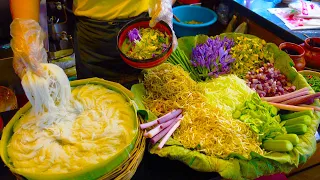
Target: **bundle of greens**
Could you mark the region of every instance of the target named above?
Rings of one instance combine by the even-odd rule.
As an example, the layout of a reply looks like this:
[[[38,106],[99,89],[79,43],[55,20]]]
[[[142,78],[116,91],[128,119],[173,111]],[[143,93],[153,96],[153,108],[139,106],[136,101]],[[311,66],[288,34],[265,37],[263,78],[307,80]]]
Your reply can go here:
[[[184,52],[184,51],[177,47],[175,51],[171,53],[171,54],[167,60],[167,62],[172,63],[172,64],[181,66],[186,72],[189,72],[190,77],[195,81],[199,82],[200,80],[201,82],[201,78],[198,73],[194,66],[191,65],[191,62]]]

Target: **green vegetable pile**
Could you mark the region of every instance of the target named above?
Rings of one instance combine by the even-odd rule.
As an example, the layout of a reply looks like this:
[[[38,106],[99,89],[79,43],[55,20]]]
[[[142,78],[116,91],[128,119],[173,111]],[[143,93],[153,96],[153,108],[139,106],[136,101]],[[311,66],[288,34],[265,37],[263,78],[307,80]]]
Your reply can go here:
[[[312,111],[310,110],[305,110],[307,111],[293,112],[295,113],[285,114],[280,116],[282,121],[285,125],[286,131],[289,133],[297,134],[298,135],[302,135],[306,133],[308,129],[308,128],[311,124],[313,119],[315,119],[315,117]]]
[[[252,130],[258,134],[261,141],[262,141],[266,139],[271,139],[277,136],[278,135],[285,134],[286,132],[285,128],[283,126],[284,123],[280,123],[280,117],[279,117],[277,108],[267,103],[262,101],[257,93],[254,93],[251,98],[251,99],[246,101],[244,105],[245,106],[241,106],[233,113],[233,117],[248,124]]]
[[[226,75],[224,76],[220,76],[217,78],[204,82],[199,82],[198,85],[205,92],[204,94],[208,100],[208,103],[214,107],[224,112],[225,116],[232,116],[233,112],[235,111],[237,107],[242,106],[247,99],[251,99],[252,94],[256,92],[251,89],[246,85],[244,80],[239,78],[235,75]],[[232,86],[229,85],[232,84]]]

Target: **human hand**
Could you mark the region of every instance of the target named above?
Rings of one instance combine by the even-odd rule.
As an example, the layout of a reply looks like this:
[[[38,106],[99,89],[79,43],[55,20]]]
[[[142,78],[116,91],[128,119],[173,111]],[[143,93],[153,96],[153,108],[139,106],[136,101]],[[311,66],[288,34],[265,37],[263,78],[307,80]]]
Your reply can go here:
[[[149,25],[150,27],[154,27],[159,21],[163,21],[167,23],[171,29],[173,33],[173,43],[172,41],[173,49],[175,50],[178,44],[177,39],[175,33],[173,29],[173,25],[172,18],[173,20],[172,3],[176,1],[174,0],[150,0],[149,9],[149,14],[151,17],[151,19]]]
[[[47,62],[47,55],[43,45],[43,41],[45,36],[38,22],[34,20],[28,19],[21,19],[15,18],[10,26],[10,33],[12,37],[11,44],[12,49],[14,53],[13,64],[14,69],[17,75],[22,78],[26,71],[32,71],[39,76],[43,76],[43,71],[40,65],[41,62]]]

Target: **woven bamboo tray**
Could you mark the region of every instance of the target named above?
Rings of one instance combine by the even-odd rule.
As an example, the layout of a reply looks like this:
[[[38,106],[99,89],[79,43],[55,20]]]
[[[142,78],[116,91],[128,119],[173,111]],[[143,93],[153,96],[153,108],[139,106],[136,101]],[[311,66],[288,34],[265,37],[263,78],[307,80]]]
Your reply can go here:
[[[140,129],[139,130],[138,135],[134,148],[130,154],[130,157],[111,172],[99,178],[98,180],[129,180],[132,178],[136,171],[140,163],[143,158],[144,152],[146,145],[146,139],[143,135],[144,132]],[[27,180],[24,177],[17,174],[14,174],[17,180]],[[140,118],[140,123],[142,123],[141,120]]]

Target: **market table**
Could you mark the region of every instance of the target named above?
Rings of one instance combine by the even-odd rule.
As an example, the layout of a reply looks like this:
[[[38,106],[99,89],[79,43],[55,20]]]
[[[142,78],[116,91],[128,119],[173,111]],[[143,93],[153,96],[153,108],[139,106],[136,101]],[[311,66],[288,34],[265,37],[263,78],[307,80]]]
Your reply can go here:
[[[156,155],[151,155],[146,149],[143,159],[136,172],[132,179],[133,180],[150,180],[148,179],[157,180],[176,180],[180,179],[187,180],[218,180],[222,179],[220,175],[217,173],[210,173],[198,172],[183,164],[182,162],[169,160],[168,158],[162,158]]]
[[[320,37],[320,29],[308,30],[296,30],[294,31],[289,29],[284,23],[284,22],[275,15],[270,13],[268,10],[270,8],[276,8],[287,7],[287,4],[281,3],[275,3],[271,0],[252,0],[248,1],[244,0],[228,0],[234,11],[238,12],[242,16],[246,17],[254,22],[263,28],[269,31],[285,41],[288,41],[299,44],[303,42],[306,37],[304,34],[311,37]]]

